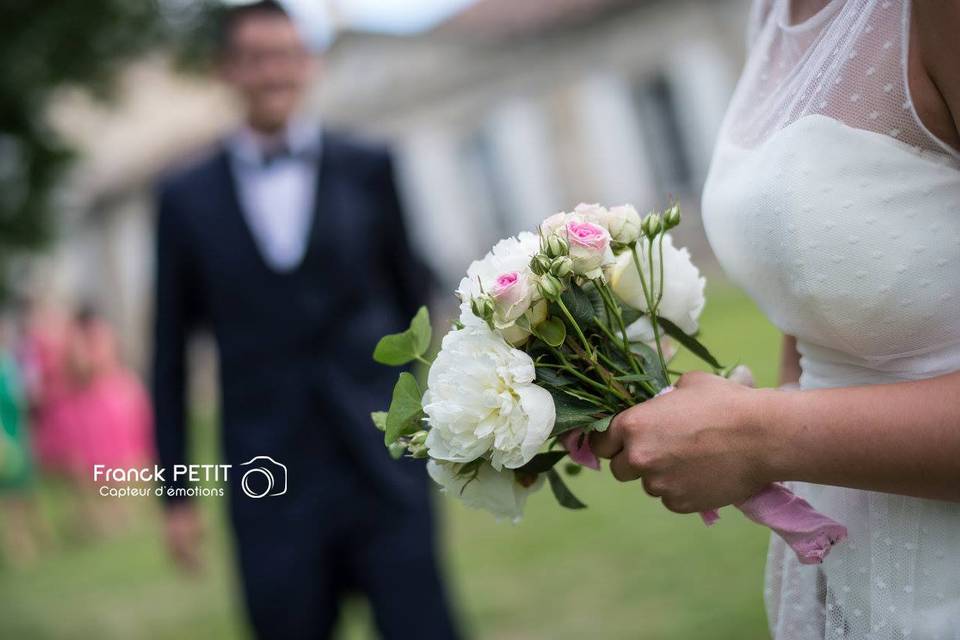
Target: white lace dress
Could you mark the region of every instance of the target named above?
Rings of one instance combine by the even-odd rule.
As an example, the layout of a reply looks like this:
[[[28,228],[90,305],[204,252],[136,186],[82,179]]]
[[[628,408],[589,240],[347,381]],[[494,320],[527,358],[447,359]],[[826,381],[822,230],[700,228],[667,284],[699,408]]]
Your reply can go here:
[[[809,20],[791,26],[787,0],[754,4],[749,58],[722,129],[703,197],[704,222],[712,247],[728,275],[748,291],[779,329],[797,337],[805,389],[921,379],[960,370],[960,154],[933,136],[918,118],[905,80],[910,18],[910,1],[834,0]],[[821,511],[848,525],[850,537],[819,566],[801,566],[778,537],[771,538],[765,594],[771,630],[777,639],[960,639],[960,504],[794,482],[792,488]]]

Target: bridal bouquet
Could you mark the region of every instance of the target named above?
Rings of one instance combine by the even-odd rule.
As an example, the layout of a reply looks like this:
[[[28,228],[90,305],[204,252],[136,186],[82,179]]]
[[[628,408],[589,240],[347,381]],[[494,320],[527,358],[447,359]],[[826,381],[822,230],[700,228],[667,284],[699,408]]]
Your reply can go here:
[[[527,497],[547,483],[560,505],[573,509],[584,508],[557,469],[560,462],[569,477],[585,466],[599,470],[599,462],[589,448],[589,432],[606,430],[616,413],[672,390],[670,361],[679,344],[700,358],[718,374],[749,378],[743,366],[726,371],[696,337],[699,316],[704,306],[704,281],[686,249],[675,247],[669,231],[681,222],[678,205],[642,217],[629,205],[610,208],[581,204],[571,213],[558,213],[544,220],[536,233],[527,232],[499,241],[483,259],[473,262],[459,285],[460,315],[431,363],[426,357],[432,338],[428,311],[422,307],[405,332],[384,337],[376,347],[374,360],[397,367],[417,360],[429,366],[425,392],[410,372],[400,373],[388,411],[372,414],[393,457],[427,458],[427,472],[443,491],[460,499],[468,506],[488,510],[500,519],[520,520]],[[773,528],[793,545],[804,562],[819,562],[846,531],[778,484],[737,506],[750,518]],[[717,519],[715,511],[701,514],[708,525]]]

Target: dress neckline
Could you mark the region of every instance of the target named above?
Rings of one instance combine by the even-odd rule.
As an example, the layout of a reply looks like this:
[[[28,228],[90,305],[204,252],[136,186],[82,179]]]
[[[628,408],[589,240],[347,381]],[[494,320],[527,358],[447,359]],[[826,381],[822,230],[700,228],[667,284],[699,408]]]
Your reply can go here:
[[[793,0],[785,0],[778,5],[780,9],[777,19],[777,24],[780,29],[786,32],[800,32],[808,30],[821,25],[843,4],[844,0],[830,0],[813,14],[801,21],[796,23],[791,23],[791,9],[793,5]]]

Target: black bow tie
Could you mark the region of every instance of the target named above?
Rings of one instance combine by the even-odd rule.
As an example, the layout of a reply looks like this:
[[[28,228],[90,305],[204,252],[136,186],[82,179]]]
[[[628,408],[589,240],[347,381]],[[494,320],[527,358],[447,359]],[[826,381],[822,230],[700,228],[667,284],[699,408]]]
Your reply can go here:
[[[288,144],[283,143],[268,149],[263,149],[261,157],[261,165],[268,168],[278,161],[285,159],[293,159],[295,156]]]

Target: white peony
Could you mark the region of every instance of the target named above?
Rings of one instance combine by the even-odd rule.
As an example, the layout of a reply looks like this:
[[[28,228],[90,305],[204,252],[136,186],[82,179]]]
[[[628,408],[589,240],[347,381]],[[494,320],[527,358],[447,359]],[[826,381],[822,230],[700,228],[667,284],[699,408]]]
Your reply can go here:
[[[494,469],[521,467],[539,451],[550,435],[555,421],[555,406],[550,393],[534,383],[535,373],[533,360],[524,352],[510,347],[501,337],[483,326],[452,331],[444,337],[441,350],[430,369],[428,377],[428,389],[423,398],[424,410],[430,428],[426,443],[430,457],[451,462],[469,462],[487,454]]]
[[[484,258],[473,262],[458,287],[457,294],[461,301],[460,310],[460,322],[469,327],[485,326],[485,322],[473,314],[470,302],[472,298],[485,294],[491,294],[495,304],[494,324],[510,342],[516,344],[522,341],[530,334],[514,324],[518,318],[537,305],[538,299],[535,276],[529,266],[532,257],[540,251],[540,240],[537,235],[523,231],[517,236],[504,239],[498,242]],[[544,307],[532,318],[532,326],[543,319]]]
[[[626,331],[628,338],[631,342],[642,342],[652,349],[656,351],[656,339],[648,315],[638,319],[626,327]],[[661,330],[660,340],[661,350],[665,361],[669,362],[677,354],[677,347],[670,338],[664,335]],[[632,348],[635,353],[640,353],[638,349]]]
[[[705,304],[704,290],[705,280],[691,260],[687,248],[674,248],[671,236],[666,234],[663,241],[663,267],[664,273],[663,294],[659,309],[659,315],[671,321],[689,335],[698,331],[698,320]],[[624,302],[641,311],[648,311],[641,283],[630,250],[620,255],[608,274],[612,289]],[[637,243],[637,252],[649,287],[650,273],[647,257],[648,242]],[[654,243],[654,275],[653,290],[655,295],[659,290],[660,272],[658,243]]]
[[[542,487],[544,481],[541,475],[528,487],[517,480],[513,471],[508,469],[498,471],[485,462],[480,466],[475,478],[457,476],[456,471],[459,465],[431,460],[427,464],[428,475],[441,487],[441,491],[460,499],[467,507],[485,510],[495,515],[498,520],[508,519],[515,523],[521,519],[528,496]]]

